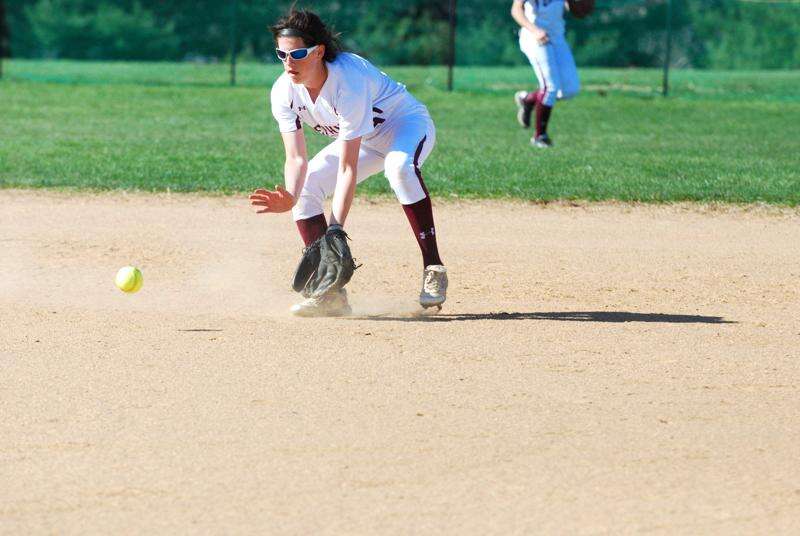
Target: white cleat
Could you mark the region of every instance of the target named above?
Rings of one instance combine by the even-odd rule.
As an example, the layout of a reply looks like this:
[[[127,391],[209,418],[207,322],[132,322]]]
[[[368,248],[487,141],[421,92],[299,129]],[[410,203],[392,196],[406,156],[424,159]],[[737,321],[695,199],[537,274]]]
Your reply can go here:
[[[538,148],[550,148],[553,146],[553,142],[546,133],[538,136],[534,136],[531,140],[531,146]]]
[[[442,265],[429,265],[424,269],[423,276],[423,283],[419,298],[420,305],[424,308],[436,307],[440,308],[445,301],[448,284],[447,269]]]
[[[514,98],[515,103],[518,109],[517,116],[518,123],[524,128],[530,128],[530,122],[532,109],[532,105],[526,104],[525,99],[528,94],[526,91],[519,91],[515,93]]]
[[[347,298],[347,293],[345,289],[333,290],[318,298],[308,298],[296,304],[291,307],[291,313],[296,316],[303,317],[337,317],[350,315],[352,311]]]

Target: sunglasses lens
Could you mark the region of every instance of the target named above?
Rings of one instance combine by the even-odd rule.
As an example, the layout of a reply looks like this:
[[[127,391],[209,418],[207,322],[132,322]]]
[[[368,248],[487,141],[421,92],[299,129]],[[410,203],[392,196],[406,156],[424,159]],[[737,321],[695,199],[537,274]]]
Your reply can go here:
[[[276,49],[276,53],[277,57],[281,60],[285,60],[287,56],[287,54],[286,52],[279,49]]]
[[[308,54],[308,49],[303,48],[305,49],[299,49],[291,51],[290,54],[293,59],[298,60],[304,59]]]

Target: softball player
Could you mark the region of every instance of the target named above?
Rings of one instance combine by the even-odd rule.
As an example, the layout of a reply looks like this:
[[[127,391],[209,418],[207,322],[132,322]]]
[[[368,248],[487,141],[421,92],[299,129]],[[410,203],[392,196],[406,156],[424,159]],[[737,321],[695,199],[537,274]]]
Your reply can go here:
[[[271,107],[285,146],[284,187],[278,185],[274,191],[259,188],[250,197],[252,204],[260,208],[257,213],[281,213],[291,209],[302,239],[307,247],[325,233],[329,225],[344,226],[353,200],[356,184],[379,172],[383,171],[404,210],[420,248],[423,259],[423,284],[418,300],[423,307],[440,306],[446,300],[447,274],[438,252],[431,200],[419,169],[434,148],[435,128],[427,109],[400,85],[359,55],[341,51],[338,41],[315,13],[304,10],[293,10],[272,28],[278,57],[283,63],[284,70],[271,89]],[[292,312],[299,316],[332,316],[349,313],[349,306],[344,288],[317,298],[309,298],[293,306]],[[334,140],[308,161],[303,125]],[[323,208],[325,198],[333,196],[330,219],[326,221]]]
[[[557,99],[569,99],[578,93],[580,86],[576,65],[565,36],[564,8],[566,4],[565,0],[513,0],[511,11],[512,17],[520,25],[519,38],[520,48],[530,61],[539,83],[539,89],[534,92],[516,92],[515,101],[518,107],[518,120],[525,129],[530,127],[532,111],[535,112],[535,133],[531,140],[532,146],[545,148],[553,145],[547,133],[547,128],[550,116]]]

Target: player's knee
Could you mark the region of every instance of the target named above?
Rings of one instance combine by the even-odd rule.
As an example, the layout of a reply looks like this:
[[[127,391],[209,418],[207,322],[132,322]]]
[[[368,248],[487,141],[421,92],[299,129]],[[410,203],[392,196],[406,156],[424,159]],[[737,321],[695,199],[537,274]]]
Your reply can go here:
[[[305,184],[293,209],[294,220],[303,219],[319,214],[323,209],[325,200],[328,195],[324,190],[318,177],[313,172],[308,174]]]
[[[295,221],[312,217],[321,213],[324,211],[324,199],[318,196],[312,195],[304,189],[301,193],[295,205],[292,210],[293,216]]]
[[[554,106],[556,101],[558,98],[560,90],[557,86],[552,86],[547,89],[544,94],[542,98],[542,103],[546,106]]]
[[[418,201],[425,195],[420,183],[416,170],[412,156],[405,152],[398,151],[391,152],[385,157],[384,168],[385,174],[389,182],[399,201],[403,204],[410,204]]]
[[[579,93],[580,89],[580,83],[576,81],[572,84],[566,85],[562,89],[562,99],[570,99],[574,97]]]
[[[400,151],[393,151],[388,153],[384,161],[384,169],[387,179],[393,184],[407,179],[409,175],[414,176],[414,163],[412,157],[407,153]]]

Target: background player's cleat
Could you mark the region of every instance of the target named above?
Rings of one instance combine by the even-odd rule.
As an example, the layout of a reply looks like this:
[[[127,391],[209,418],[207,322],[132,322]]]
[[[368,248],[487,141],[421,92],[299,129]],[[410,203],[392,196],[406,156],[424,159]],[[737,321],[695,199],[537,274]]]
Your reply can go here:
[[[347,293],[345,289],[331,290],[320,298],[308,298],[292,306],[291,311],[293,315],[301,317],[336,317],[349,315],[352,311],[347,298]]]
[[[423,308],[438,307],[441,309],[441,305],[445,302],[448,283],[447,271],[445,267],[441,265],[428,265],[423,272],[423,281],[422,290],[419,297],[419,303]]]
[[[523,91],[518,91],[514,97],[515,102],[518,108],[517,117],[518,121],[523,128],[529,128],[530,126],[531,115],[534,105],[526,103],[527,92]]]
[[[546,133],[531,138],[531,145],[538,148],[549,148],[553,146],[552,141]]]

